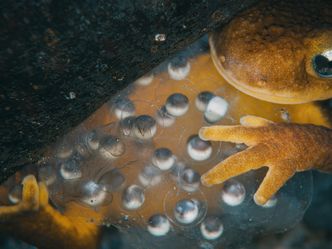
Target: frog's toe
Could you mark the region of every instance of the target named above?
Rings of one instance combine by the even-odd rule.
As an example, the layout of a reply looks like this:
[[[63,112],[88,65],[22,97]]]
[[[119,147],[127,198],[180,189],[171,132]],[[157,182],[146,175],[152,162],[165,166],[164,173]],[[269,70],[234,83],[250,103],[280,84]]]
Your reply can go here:
[[[217,125],[219,126],[202,127],[199,131],[199,135],[201,139],[205,140],[216,141],[220,141],[236,143],[244,143],[249,146],[257,144],[262,135],[261,127],[248,127],[240,125]]]
[[[273,167],[270,167],[270,168],[254,196],[254,200],[256,204],[260,205],[264,205],[267,201],[271,199],[273,195],[275,195],[278,191],[295,173],[295,172],[284,165],[284,164],[280,163],[281,165]]]
[[[246,126],[255,127],[266,126],[273,123],[272,121],[268,120],[267,119],[252,115],[246,115],[240,118],[240,124]]]
[[[22,192],[22,199],[20,203],[18,205],[22,211],[34,211],[38,210],[39,206],[39,186],[36,179],[34,175],[28,175],[23,179],[22,183],[23,187]]]
[[[62,214],[49,205],[49,194],[45,182],[37,182],[36,178],[32,175],[27,175],[22,182],[22,196],[17,204],[10,206],[4,206],[0,207],[0,229],[23,239],[28,242],[41,248],[48,248],[52,249],[56,248],[73,249],[79,248],[90,249],[97,248],[98,231],[96,226],[87,222],[83,219],[72,219]]]
[[[39,182],[38,187],[39,185],[39,203],[40,207],[44,207],[48,205],[49,201],[49,196],[46,184],[43,182]]]
[[[22,192],[22,197],[21,201],[17,204],[12,206],[4,206],[0,207],[0,218],[4,218],[3,219],[19,215],[23,212],[33,211],[37,211],[39,209],[40,201],[40,187],[37,182],[36,178],[32,175],[28,175],[23,179],[22,183],[23,187]],[[43,192],[47,192],[46,188]]]
[[[260,144],[253,147],[247,149],[243,151],[231,156],[217,165],[202,176],[201,180],[204,185],[209,186],[216,184],[219,184],[231,178],[242,174],[246,172],[251,170],[260,168],[266,163],[267,157],[262,156],[262,152],[267,152],[265,144]]]

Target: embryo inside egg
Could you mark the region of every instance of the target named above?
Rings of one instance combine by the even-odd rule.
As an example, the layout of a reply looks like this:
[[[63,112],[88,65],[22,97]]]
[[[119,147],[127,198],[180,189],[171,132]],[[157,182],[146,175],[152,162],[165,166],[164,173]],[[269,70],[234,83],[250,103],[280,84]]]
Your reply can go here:
[[[123,237],[123,248],[131,248],[134,244],[142,248],[222,248],[239,243],[238,234],[245,233],[243,241],[258,233],[284,230],[300,219],[310,201],[310,173],[299,174],[287,183],[270,202],[264,206],[258,206],[253,200],[253,196],[266,171],[264,169],[247,173],[225,183],[208,188],[200,185],[200,176],[219,162],[242,149],[239,145],[227,143],[203,141],[197,136],[201,126],[224,124],[238,124],[241,116],[247,114],[260,115],[260,109],[255,113],[247,113],[246,96],[236,90],[227,84],[214,68],[207,47],[206,36],[186,50],[179,53],[177,57],[163,63],[145,76],[130,84],[126,89],[115,96],[82,124],[55,144],[49,152],[48,159],[39,168],[39,179],[47,183],[52,202],[61,210],[65,210],[71,205],[78,205],[82,211],[75,214],[90,220],[89,213],[84,210],[93,210],[95,223],[113,225],[119,228],[120,233]],[[19,188],[14,185],[8,195],[9,202],[17,203],[20,197]],[[272,116],[277,112],[271,107]]]

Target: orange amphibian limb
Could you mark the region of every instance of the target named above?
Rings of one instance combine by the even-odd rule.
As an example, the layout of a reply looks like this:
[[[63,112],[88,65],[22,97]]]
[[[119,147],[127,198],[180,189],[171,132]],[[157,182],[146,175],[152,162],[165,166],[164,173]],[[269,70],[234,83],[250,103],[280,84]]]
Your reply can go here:
[[[50,205],[47,188],[44,183],[37,183],[36,179],[33,175],[29,175],[24,178],[23,183],[22,199],[20,203],[14,206],[10,206],[0,207],[0,231],[8,232],[27,242],[37,246],[41,249],[74,249],[78,248],[85,249],[92,249],[97,247],[98,237],[99,232],[97,226],[82,219],[78,218],[74,220],[67,216],[61,214]]]
[[[242,125],[230,126],[220,126],[204,127],[200,129],[200,137],[207,140],[232,142],[237,143],[244,143],[250,147],[230,157],[219,164],[202,176],[202,181],[204,185],[208,185],[219,184],[230,178],[241,174],[253,169],[257,169],[265,166],[269,168],[268,172],[256,193],[254,197],[257,204],[264,204],[283,186],[285,182],[297,172],[304,171],[315,167],[316,168],[328,171],[332,171],[332,130],[325,127],[310,125],[301,125],[290,123],[274,123],[270,121],[259,117],[251,116],[244,116],[241,120]]]
[[[214,33],[210,37],[211,56],[218,71],[229,83],[242,92],[259,99],[274,103],[285,104],[296,104],[325,99],[332,98],[332,75],[320,75],[315,68],[314,61],[316,56],[330,54],[332,50],[332,15],[330,1],[263,1],[258,5],[244,12],[219,32]],[[315,168],[332,172],[332,129],[311,125],[275,123],[256,117],[248,116],[241,119],[242,126],[219,126],[202,128],[199,133],[203,139],[218,141],[226,141],[238,143],[244,143],[250,146],[247,150],[232,156],[219,164],[202,177],[202,182],[207,185],[218,184],[232,177],[263,166],[268,166],[269,170],[255,196],[256,203],[263,204],[296,172]],[[310,106],[292,114],[292,122],[299,123],[308,123],[330,127],[330,125],[318,122],[319,117]],[[331,68],[324,68],[330,73]],[[311,118],[302,120],[306,116]]]

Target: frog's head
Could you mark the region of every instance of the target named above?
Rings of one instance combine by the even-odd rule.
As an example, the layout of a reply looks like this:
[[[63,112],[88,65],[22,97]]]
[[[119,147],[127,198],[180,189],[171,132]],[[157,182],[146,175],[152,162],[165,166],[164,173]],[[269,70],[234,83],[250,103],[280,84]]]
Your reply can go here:
[[[286,12],[282,8],[267,6],[267,8],[254,8],[249,10],[233,20],[224,28],[210,35],[210,44],[213,60],[218,70],[228,82],[241,91],[256,98],[270,102],[286,104],[296,104],[319,100],[327,99],[332,97],[332,20],[331,7],[321,8],[320,12],[312,13],[307,13],[305,9],[298,13]]]

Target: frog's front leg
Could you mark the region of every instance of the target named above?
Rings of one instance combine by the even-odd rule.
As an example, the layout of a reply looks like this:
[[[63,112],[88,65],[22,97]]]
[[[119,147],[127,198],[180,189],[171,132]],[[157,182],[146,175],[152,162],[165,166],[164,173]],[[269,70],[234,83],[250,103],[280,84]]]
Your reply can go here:
[[[224,141],[238,143],[244,143],[249,146],[247,149],[232,156],[217,165],[201,177],[203,185],[212,185],[221,183],[232,177],[239,175],[253,169],[258,169],[266,165],[269,169],[254,197],[257,204],[265,204],[284,184],[289,179],[297,172],[303,171],[314,168],[332,173],[332,130],[325,127],[312,125],[283,123],[275,123],[265,119],[253,116],[246,116],[241,119],[241,125],[231,126],[221,126],[203,127],[200,131],[200,138],[215,141]]]
[[[70,218],[63,215],[53,208],[49,203],[47,187],[44,183],[37,183],[36,179],[33,175],[25,176],[23,182],[22,199],[16,206],[4,206],[0,207],[0,230],[7,232],[42,249],[79,249],[92,249],[97,248],[98,234],[98,226],[79,219],[71,220]]]

